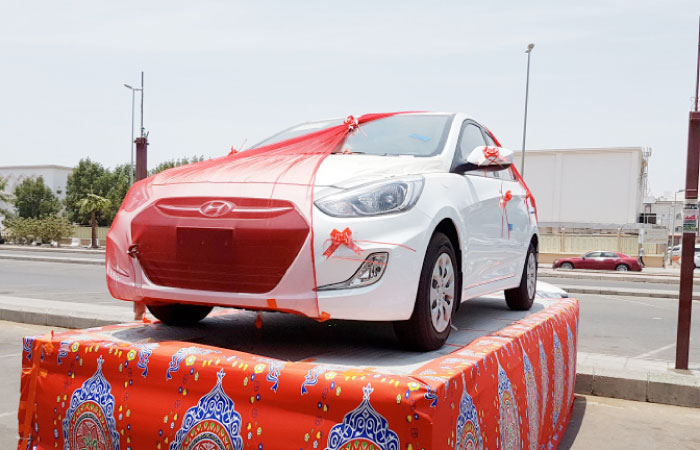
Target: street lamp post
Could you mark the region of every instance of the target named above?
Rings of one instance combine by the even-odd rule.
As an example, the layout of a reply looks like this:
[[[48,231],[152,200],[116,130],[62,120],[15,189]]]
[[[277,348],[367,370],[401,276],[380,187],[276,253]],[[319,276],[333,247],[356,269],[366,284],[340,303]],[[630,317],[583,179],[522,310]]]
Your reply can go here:
[[[524,122],[523,137],[521,155],[521,160],[520,173],[524,178],[524,170],[525,148],[526,138],[527,116],[528,107],[529,87],[530,63],[531,52],[535,45],[532,43],[530,43],[527,48],[526,52],[528,56],[527,66],[526,85],[525,109],[524,112]]]
[[[130,161],[129,184],[133,185],[134,159],[134,133],[135,111],[135,93],[139,90],[142,94],[142,101],[143,99],[143,87],[139,88],[135,88],[127,84],[123,85],[131,91],[132,95],[131,118],[131,134],[130,157]],[[142,135],[143,133],[143,123],[142,125]],[[142,81],[143,84],[143,78]]]

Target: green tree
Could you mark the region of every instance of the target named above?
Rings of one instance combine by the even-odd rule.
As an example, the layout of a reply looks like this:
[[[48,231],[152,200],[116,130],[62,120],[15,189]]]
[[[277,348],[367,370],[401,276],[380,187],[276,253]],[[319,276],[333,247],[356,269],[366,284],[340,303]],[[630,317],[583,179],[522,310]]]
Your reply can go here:
[[[91,246],[93,248],[98,248],[97,235],[98,217],[103,214],[109,211],[111,204],[110,200],[106,198],[93,193],[89,193],[82,199],[78,201],[79,211],[81,215],[89,215],[90,217],[89,223],[92,227]]]
[[[129,183],[130,177],[129,178],[130,164],[123,164],[118,166],[112,171],[109,172],[109,188],[105,194],[105,197],[110,200],[111,204],[109,210],[104,214],[103,219],[109,223],[111,223],[119,209],[130,187]]]
[[[166,170],[176,167],[193,163],[205,161],[204,155],[199,156],[195,155],[190,159],[186,157],[179,159],[174,159],[162,162],[154,168],[149,171],[149,175],[153,175]]]
[[[82,213],[79,202],[90,194],[106,197],[112,182],[110,172],[100,164],[89,159],[90,158],[81,159],[79,163],[68,177],[66,189],[66,197],[64,201],[66,208],[65,216],[71,221],[77,223],[85,224],[89,222],[90,217]],[[102,224],[108,224],[105,220]]]
[[[15,187],[13,203],[19,217],[28,218],[39,218],[57,214],[61,209],[60,203],[49,187],[45,185],[42,176],[35,178],[26,178]]]
[[[12,199],[10,194],[6,192],[7,184],[8,184],[7,179],[0,177],[0,203],[7,204],[12,204]],[[0,214],[9,217],[10,213],[7,209],[0,207]]]

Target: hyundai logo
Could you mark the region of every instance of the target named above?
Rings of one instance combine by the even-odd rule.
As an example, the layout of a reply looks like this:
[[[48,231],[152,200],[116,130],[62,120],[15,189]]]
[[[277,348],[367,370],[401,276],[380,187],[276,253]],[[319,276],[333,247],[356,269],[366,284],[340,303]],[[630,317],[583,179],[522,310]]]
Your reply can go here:
[[[200,212],[204,215],[210,217],[220,217],[226,214],[232,210],[236,206],[232,203],[227,201],[221,200],[215,200],[204,203],[200,208]]]

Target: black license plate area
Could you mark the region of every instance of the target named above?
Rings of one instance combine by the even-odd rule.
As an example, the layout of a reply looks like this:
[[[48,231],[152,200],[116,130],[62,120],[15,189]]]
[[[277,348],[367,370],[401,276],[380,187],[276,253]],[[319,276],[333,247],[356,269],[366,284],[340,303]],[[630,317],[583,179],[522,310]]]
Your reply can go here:
[[[176,232],[177,236],[176,259],[181,262],[206,263],[222,263],[231,262],[233,255],[233,237],[234,233],[232,229],[206,228],[184,227],[177,227]]]

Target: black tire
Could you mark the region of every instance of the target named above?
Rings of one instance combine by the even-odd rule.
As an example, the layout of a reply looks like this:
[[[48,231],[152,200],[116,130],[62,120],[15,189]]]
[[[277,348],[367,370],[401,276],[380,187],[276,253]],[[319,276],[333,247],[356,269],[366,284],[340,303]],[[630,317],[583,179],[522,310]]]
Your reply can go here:
[[[418,351],[429,351],[438,349],[444,345],[450,333],[453,319],[457,306],[461,300],[461,291],[462,287],[461,272],[453,245],[447,236],[437,231],[431,239],[427,249],[420,277],[414,309],[410,319],[406,321],[397,321],[393,323],[395,332],[400,342],[408,349]],[[450,305],[451,307],[449,322],[444,330],[438,332],[432,322],[431,314],[430,293],[433,270],[441,254],[445,254],[450,258],[454,275],[454,295]]]
[[[210,313],[213,308],[212,306],[188,304],[171,303],[169,304],[147,305],[148,310],[159,320],[168,325],[192,325],[202,320]]]
[[[629,267],[625,264],[620,264],[615,267],[615,271],[622,271],[624,272],[629,271]]]
[[[505,290],[505,297],[508,307],[513,310],[529,310],[533,304],[536,292],[537,270],[537,253],[534,246],[530,244],[526,257],[519,287]],[[531,290],[528,288],[529,268],[531,272],[533,266],[531,258],[534,258],[534,284]]]
[[[565,262],[560,265],[560,269],[567,270],[573,270],[574,268],[573,264],[569,262]]]

